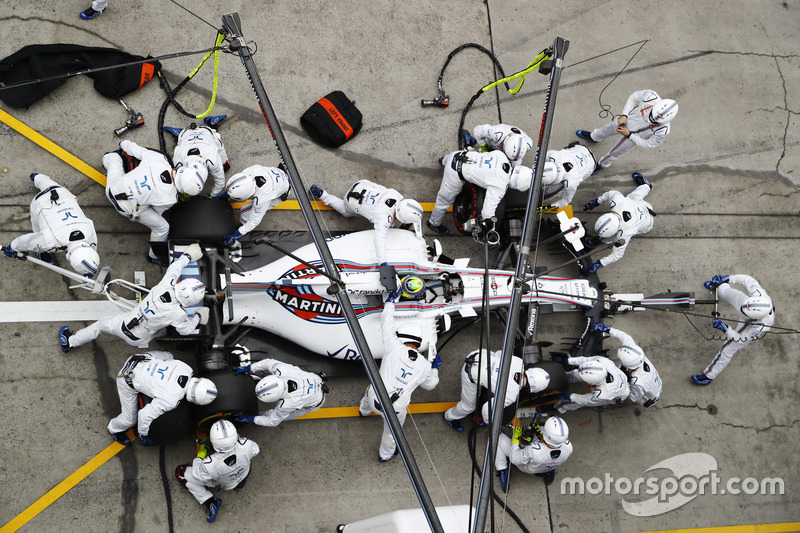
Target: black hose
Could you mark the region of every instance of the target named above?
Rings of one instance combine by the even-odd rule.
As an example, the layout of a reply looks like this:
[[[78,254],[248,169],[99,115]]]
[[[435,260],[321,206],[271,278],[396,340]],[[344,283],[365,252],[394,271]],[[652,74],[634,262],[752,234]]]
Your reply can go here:
[[[163,487],[164,487],[165,499],[167,506],[167,516],[169,532],[173,533],[174,529],[172,507],[171,494],[165,464],[165,451],[166,447],[163,443],[160,447],[159,458],[159,464]]]
[[[496,502],[503,507],[505,511],[517,524],[524,533],[530,533],[530,532],[520,518],[497,494],[492,491],[493,496]],[[475,438],[477,426],[472,426],[468,440],[469,451],[474,471],[480,476],[483,475],[475,456]]]

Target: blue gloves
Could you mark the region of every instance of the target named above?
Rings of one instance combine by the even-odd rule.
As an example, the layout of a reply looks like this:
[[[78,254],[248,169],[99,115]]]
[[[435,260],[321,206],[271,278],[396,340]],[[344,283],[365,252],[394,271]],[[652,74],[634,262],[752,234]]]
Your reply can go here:
[[[438,352],[437,353],[434,360],[430,366],[434,369],[438,369],[443,363],[443,361],[440,356]]]
[[[10,245],[9,245],[2,248],[3,251],[6,256],[7,257],[12,258],[16,258],[17,256],[17,252],[12,249]]]
[[[603,265],[598,261],[597,261],[590,266],[588,272],[592,274],[596,273]]]
[[[551,360],[558,363],[563,365],[567,365],[568,363],[567,358],[568,360],[568,356],[562,353],[551,353]]]
[[[590,324],[590,330],[591,332],[595,332],[599,331],[605,333],[610,333],[611,327],[599,322],[595,323]]]
[[[570,399],[571,395],[568,393],[561,393],[563,394],[558,394],[554,395],[554,397],[562,401],[571,401]]]
[[[32,173],[31,173],[29,177],[31,181],[34,181],[35,177],[38,173],[34,172]]]
[[[590,200],[589,202],[584,205],[583,210],[586,211],[592,210],[600,205],[597,198]]]
[[[234,417],[234,421],[242,423],[253,424],[254,422],[254,416],[251,416],[242,414],[238,414]]]
[[[145,435],[138,435],[138,440],[142,445],[149,446],[153,445],[153,443],[149,436]]]
[[[227,190],[223,190],[221,193],[215,196],[212,196],[212,198],[227,200],[229,199],[229,194]]]
[[[227,246],[232,246],[235,242],[237,240],[242,237],[242,234],[237,230],[232,234],[225,236],[222,242],[222,245]]]
[[[477,141],[471,136],[467,130],[461,130],[461,135],[464,141],[466,146],[471,147],[476,145]]]
[[[728,331],[729,326],[719,319],[713,319],[712,321],[712,325],[714,328],[719,330],[723,332],[723,333]]]
[[[245,374],[246,373],[250,372],[251,367],[252,366],[248,364],[240,367],[234,367],[235,375]]]
[[[711,281],[718,286],[724,283],[728,283],[729,281],[729,276],[727,275],[714,275]]]
[[[401,296],[401,291],[399,290],[395,290],[397,291],[390,292],[387,297],[385,301],[387,303],[392,303],[396,302],[399,297]]]

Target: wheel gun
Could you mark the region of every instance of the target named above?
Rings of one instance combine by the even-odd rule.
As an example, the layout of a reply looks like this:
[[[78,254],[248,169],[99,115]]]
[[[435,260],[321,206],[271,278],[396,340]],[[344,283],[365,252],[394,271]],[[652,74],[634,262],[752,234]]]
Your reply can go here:
[[[126,104],[121,98],[119,101],[128,113],[129,116],[124,126],[118,129],[114,130],[115,136],[120,136],[127,131],[144,125],[144,119],[142,114],[137,112]]]

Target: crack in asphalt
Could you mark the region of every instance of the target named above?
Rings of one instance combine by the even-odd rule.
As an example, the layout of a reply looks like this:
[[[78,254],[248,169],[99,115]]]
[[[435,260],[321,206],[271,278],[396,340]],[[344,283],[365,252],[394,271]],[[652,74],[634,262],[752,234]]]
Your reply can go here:
[[[123,513],[120,519],[120,533],[133,533],[135,529],[136,513],[138,505],[139,488],[138,483],[138,462],[136,454],[130,450],[126,450],[116,455],[122,465],[121,494]],[[119,413],[120,407],[118,395],[116,389],[116,380],[111,378],[108,361],[105,351],[94,341],[92,345],[93,360],[96,371],[97,383],[104,411],[109,419],[113,418]]]

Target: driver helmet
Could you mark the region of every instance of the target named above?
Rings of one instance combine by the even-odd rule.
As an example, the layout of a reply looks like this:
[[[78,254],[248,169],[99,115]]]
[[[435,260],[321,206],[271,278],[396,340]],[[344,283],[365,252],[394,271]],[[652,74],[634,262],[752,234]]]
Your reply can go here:
[[[402,296],[409,299],[416,299],[422,295],[426,287],[424,280],[417,276],[413,275],[407,275],[401,279],[401,286]]]

